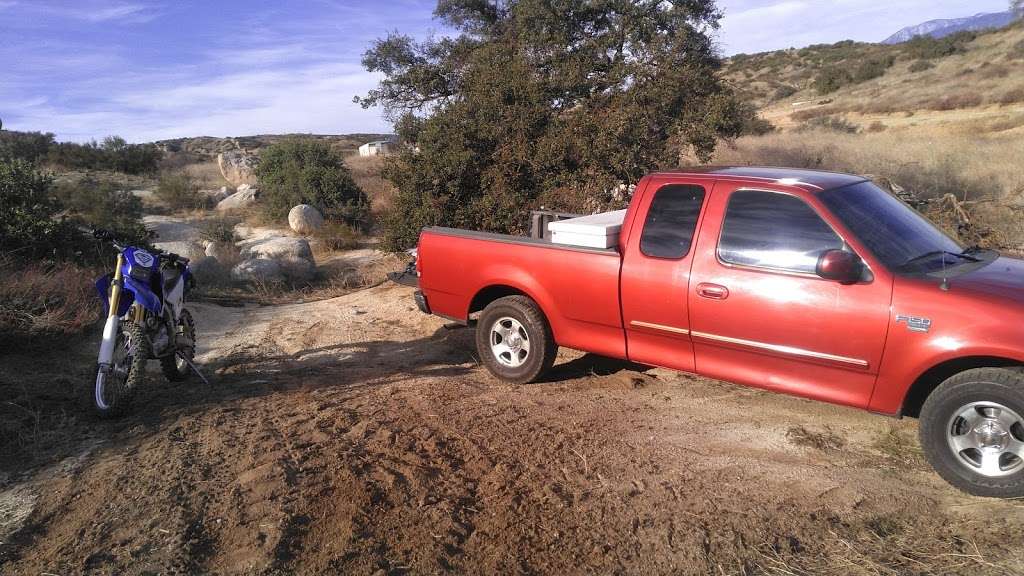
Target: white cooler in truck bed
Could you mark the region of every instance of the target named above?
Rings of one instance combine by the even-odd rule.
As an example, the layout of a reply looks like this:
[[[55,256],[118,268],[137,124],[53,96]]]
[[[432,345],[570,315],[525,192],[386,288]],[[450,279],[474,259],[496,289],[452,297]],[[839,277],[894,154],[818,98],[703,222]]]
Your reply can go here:
[[[548,224],[548,229],[551,233],[551,239],[552,243],[605,249],[616,246],[623,221],[627,210],[619,210],[552,222]]]

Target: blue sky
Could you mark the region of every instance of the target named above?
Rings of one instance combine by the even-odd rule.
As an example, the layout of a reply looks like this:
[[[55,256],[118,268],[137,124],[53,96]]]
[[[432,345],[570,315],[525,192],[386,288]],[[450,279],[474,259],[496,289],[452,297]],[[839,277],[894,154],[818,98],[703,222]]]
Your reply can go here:
[[[363,70],[358,60],[371,41],[395,30],[421,37],[442,31],[430,15],[435,2],[412,0],[245,0],[0,0],[0,116],[6,129],[53,131],[59,139],[82,141],[118,133],[133,142],[202,134],[215,136],[295,132],[332,133],[389,131],[378,110],[363,110],[352,102],[352,96],[365,93],[378,80]],[[879,41],[904,26],[935,18],[948,18],[1006,9],[1007,0],[722,0],[725,17],[718,35],[723,53],[751,52],[848,39]]]

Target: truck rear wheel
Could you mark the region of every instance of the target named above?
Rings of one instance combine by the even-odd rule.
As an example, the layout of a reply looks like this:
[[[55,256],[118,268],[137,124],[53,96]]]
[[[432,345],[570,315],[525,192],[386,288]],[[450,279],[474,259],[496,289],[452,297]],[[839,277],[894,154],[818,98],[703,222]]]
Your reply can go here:
[[[926,456],[939,475],[956,487],[972,495],[1005,498],[1018,498],[1024,496],[1024,372],[1011,368],[979,368],[964,371],[948,379],[931,393],[922,407],[920,419],[920,440]]]
[[[520,384],[534,381],[543,375],[553,365],[557,349],[549,324],[536,303],[526,296],[507,296],[491,302],[483,311],[478,321],[476,339],[478,352],[484,364],[493,375],[506,382]]]

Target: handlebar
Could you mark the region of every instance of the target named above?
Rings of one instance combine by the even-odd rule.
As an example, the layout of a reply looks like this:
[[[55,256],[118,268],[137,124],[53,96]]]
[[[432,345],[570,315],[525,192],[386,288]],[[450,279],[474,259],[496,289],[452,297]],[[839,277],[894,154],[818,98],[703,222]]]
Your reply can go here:
[[[172,264],[179,262],[187,265],[190,261],[189,259],[176,254],[153,247],[147,250],[153,254],[159,259],[166,261]],[[97,228],[92,231],[92,236],[98,240],[110,242],[116,248],[120,251],[123,251],[125,247],[114,235],[111,231]]]

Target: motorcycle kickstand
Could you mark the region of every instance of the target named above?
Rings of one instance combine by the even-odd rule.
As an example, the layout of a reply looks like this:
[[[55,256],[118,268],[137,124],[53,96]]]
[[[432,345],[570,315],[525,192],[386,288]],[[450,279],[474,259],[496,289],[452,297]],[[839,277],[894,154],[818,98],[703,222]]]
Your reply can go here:
[[[194,373],[209,387],[210,383],[206,377],[202,373],[198,368],[192,361],[192,360],[184,356],[185,355],[178,354],[178,357],[185,361]]]

